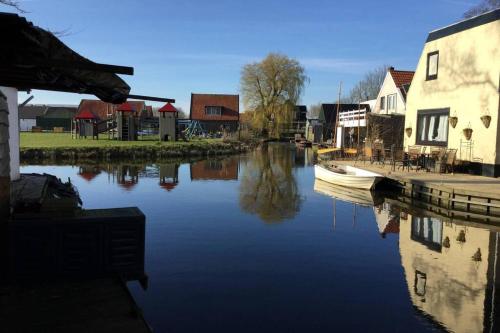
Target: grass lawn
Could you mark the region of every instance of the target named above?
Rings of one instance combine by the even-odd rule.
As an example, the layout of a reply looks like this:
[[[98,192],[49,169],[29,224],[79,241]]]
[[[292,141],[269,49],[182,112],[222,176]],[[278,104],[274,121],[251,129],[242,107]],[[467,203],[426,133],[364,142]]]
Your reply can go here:
[[[194,144],[199,145],[210,144],[222,142],[222,139],[194,139],[188,142],[181,141],[175,142],[161,142],[157,140],[127,141],[111,140],[103,135],[99,140],[85,139],[72,139],[70,133],[40,133],[22,132],[20,135],[20,144],[21,148],[65,148],[108,147],[128,147],[161,146],[178,146]]]

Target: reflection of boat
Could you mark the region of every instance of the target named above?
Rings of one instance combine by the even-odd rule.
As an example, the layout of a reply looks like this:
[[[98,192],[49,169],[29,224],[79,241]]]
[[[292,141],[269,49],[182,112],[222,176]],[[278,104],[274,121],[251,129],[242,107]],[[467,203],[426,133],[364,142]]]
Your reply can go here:
[[[314,185],[314,190],[319,193],[333,197],[333,198],[363,206],[372,206],[377,205],[383,202],[383,197],[379,196],[374,192],[368,190],[352,188],[349,188],[332,184],[318,179],[316,179]]]
[[[346,165],[342,166],[315,165],[315,177],[324,181],[338,185],[354,188],[365,189],[373,189],[377,183],[385,177],[376,173]]]

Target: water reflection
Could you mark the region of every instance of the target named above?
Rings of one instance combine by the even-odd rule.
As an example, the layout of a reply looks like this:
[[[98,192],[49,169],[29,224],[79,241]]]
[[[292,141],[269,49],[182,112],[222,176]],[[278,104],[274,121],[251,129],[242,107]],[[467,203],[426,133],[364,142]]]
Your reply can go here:
[[[437,329],[456,332],[497,332],[500,328],[500,234],[498,228],[482,225],[472,225],[465,221],[451,221],[429,212],[417,213],[411,206],[402,208],[394,200],[388,200],[372,206],[379,233],[385,238],[387,234],[397,234],[399,238],[399,248],[402,266],[410,298],[417,314]],[[314,187],[316,191],[356,205],[367,205],[375,195],[369,191],[340,188],[316,180]]]
[[[190,173],[192,181],[203,180],[238,180],[239,164],[239,157],[230,157],[223,159],[211,159],[195,162],[190,164]]]
[[[221,332],[286,331],[386,331],[419,332],[427,331],[484,332],[499,332],[499,227],[448,219],[372,192],[345,188],[314,180],[311,149],[297,149],[289,145],[271,145],[240,157],[218,158],[201,161],[171,161],[144,163],[101,164],[96,166],[60,167],[55,170],[62,176],[74,178],[88,207],[117,207],[126,202],[137,204],[148,216],[147,231],[146,266],[153,282],[146,293],[130,284],[131,291],[155,331],[191,332],[204,330]],[[270,227],[261,224],[288,220]],[[337,221],[335,231],[331,227],[332,217]],[[110,195],[98,196],[105,190]],[[37,172],[32,166],[27,172]],[[122,187],[130,182],[134,186]]]
[[[499,233],[485,228],[480,228],[443,221],[439,217],[413,215],[409,213],[406,219],[401,219],[399,244],[402,264],[411,300],[415,307],[430,318],[437,324],[455,332],[494,332],[498,330],[499,318],[500,257]]]
[[[293,218],[299,210],[302,201],[294,174],[293,169],[295,162],[293,151],[288,145],[268,145],[261,147],[261,150],[251,153],[250,157],[243,162],[244,166],[244,171],[240,183],[240,193],[239,200],[241,209],[246,212],[258,215],[265,223],[273,223],[280,222],[285,219]]]

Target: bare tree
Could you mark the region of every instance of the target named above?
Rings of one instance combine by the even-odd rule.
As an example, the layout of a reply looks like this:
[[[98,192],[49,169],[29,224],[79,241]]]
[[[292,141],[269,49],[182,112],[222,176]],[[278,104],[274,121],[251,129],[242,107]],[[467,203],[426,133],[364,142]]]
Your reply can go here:
[[[377,68],[366,73],[361,81],[358,82],[351,90],[348,97],[342,102],[351,103],[358,103],[358,102],[377,98],[380,89],[382,85],[387,72],[387,68],[390,66],[384,65]]]
[[[183,108],[179,107],[176,107],[176,108],[178,112],[178,118],[181,119],[188,119],[189,117],[189,115],[185,112]]]
[[[310,119],[314,119],[318,118],[322,108],[322,103],[317,103],[319,104],[316,104],[309,106],[308,111],[308,118]]]
[[[260,62],[245,65],[242,70],[241,77],[241,89],[243,97],[243,102],[246,110],[252,111],[254,128],[260,130],[262,134],[274,137],[278,137],[283,126],[292,120],[293,116],[293,111],[302,94],[305,83],[308,79],[304,69],[298,61],[281,54],[272,53]]]
[[[18,12],[22,13],[26,13],[26,11],[21,8],[20,3],[19,1],[11,0],[0,0],[0,4],[1,4],[15,8]]]
[[[463,17],[466,18],[470,18],[484,13],[493,10],[500,8],[500,0],[482,0],[479,4],[471,8],[467,11],[464,13]]]

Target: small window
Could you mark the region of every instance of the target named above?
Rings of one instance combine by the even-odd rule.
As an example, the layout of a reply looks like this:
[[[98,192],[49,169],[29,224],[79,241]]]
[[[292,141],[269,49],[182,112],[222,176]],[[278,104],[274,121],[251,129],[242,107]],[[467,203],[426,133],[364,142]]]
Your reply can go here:
[[[380,104],[380,108],[381,110],[385,110],[385,96],[383,96],[382,98],[381,96]]]
[[[448,136],[448,125],[449,109],[437,109],[435,110],[419,110],[417,113],[417,137],[416,143],[420,145],[441,146],[447,146]]]
[[[397,94],[392,94],[387,96],[387,109],[390,110],[395,110],[396,108],[396,102]]]
[[[426,79],[429,80],[433,80],[437,79],[438,75],[439,57],[439,51],[434,51],[436,52],[432,52],[427,55],[427,72]]]
[[[222,107],[220,106],[206,106],[205,109],[205,114],[211,116],[221,116],[222,112]]]

